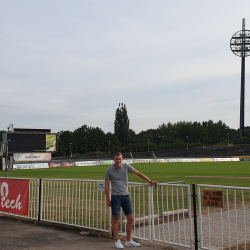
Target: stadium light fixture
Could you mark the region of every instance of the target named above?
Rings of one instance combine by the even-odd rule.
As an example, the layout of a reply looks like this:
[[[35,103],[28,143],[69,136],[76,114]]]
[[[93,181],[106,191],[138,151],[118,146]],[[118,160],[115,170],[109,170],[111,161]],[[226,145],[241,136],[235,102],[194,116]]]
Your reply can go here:
[[[237,56],[241,57],[241,83],[240,102],[240,138],[245,135],[244,134],[244,121],[245,91],[245,57],[250,56],[250,30],[246,30],[245,27],[245,18],[243,18],[242,23],[242,30],[239,31],[235,33],[232,37],[230,41],[230,47],[232,52]]]

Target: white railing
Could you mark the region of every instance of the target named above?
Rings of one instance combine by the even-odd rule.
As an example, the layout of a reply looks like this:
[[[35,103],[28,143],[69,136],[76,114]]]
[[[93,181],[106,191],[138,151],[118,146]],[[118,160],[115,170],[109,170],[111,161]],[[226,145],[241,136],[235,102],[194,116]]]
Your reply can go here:
[[[42,179],[42,196],[41,219],[42,220],[78,226],[110,232],[111,218],[111,210],[107,207],[106,202],[105,194],[104,190],[100,191],[99,192],[97,184],[101,181],[93,180],[70,180],[66,179],[62,180]]]
[[[0,213],[6,214],[10,214],[10,215],[22,217],[34,219],[38,219],[39,201],[39,179],[29,178],[12,178],[0,177],[0,182],[4,181],[4,179],[10,179],[19,180],[17,179],[24,180],[29,180],[29,212],[27,216],[19,215],[17,215],[13,213],[2,212]]]
[[[154,228],[153,233],[153,239],[159,241],[181,246],[192,248],[192,222],[191,213],[190,190],[190,186],[185,184],[178,184],[160,183],[154,190],[154,195],[152,213],[157,215],[156,220],[151,220]]]
[[[111,208],[106,205],[106,201],[104,185],[104,181],[94,180],[56,179],[30,179],[29,206],[29,213],[28,218],[65,224],[83,227],[89,229],[93,229],[111,233],[111,223],[112,217],[111,212]],[[129,182],[129,191],[134,213],[133,237],[149,241],[155,241],[163,243],[167,243],[191,248],[192,244],[191,209],[190,194],[190,186],[185,184],[162,183],[154,187],[148,184],[136,183]],[[126,218],[122,212],[119,224],[119,233],[124,236],[126,232]]]
[[[106,204],[106,200],[104,188],[104,181],[94,180],[45,179],[26,179],[30,181],[29,192],[29,212],[28,216],[20,216],[33,219],[73,225],[91,229],[94,229],[111,233],[111,209]],[[192,226],[190,192],[190,186],[185,184],[163,183],[158,183],[156,187],[146,184],[129,182],[129,191],[135,218],[132,236],[136,238],[192,248],[193,243],[192,236]],[[225,248],[230,249],[247,249],[250,241],[250,188],[246,187],[238,187],[198,184],[199,236],[199,247],[202,249],[221,249]],[[224,208],[220,208],[206,207],[202,205],[201,189],[221,190],[224,191]],[[124,236],[126,232],[126,219],[123,213],[119,221],[119,233]],[[0,177],[0,182],[5,179]],[[7,178],[8,179],[20,179],[18,178]],[[9,213],[0,212],[6,214],[11,214]]]
[[[159,184],[155,187],[148,184],[134,183],[129,182],[129,191],[135,219],[133,227],[133,237],[150,241],[158,241],[188,247],[192,247],[191,210],[191,204],[189,199],[190,189],[190,185],[180,184]],[[111,233],[111,209],[106,205],[105,190],[100,191],[97,186],[100,181],[94,180],[60,180],[42,179],[42,193],[41,220],[73,225],[93,229],[109,232]],[[126,218],[122,212],[119,224],[119,232],[122,236],[126,234]]]
[[[85,227],[88,228],[106,231],[110,231],[110,209],[106,206],[105,191],[99,191],[97,185],[101,181],[93,180],[59,180],[43,179],[42,186],[42,196],[41,219],[42,220],[66,224]]]
[[[190,186],[183,184],[177,184],[161,183],[154,187],[148,184],[136,183],[129,183],[129,191],[135,217],[132,236],[136,238],[152,241],[156,241],[166,243],[192,248],[192,226],[190,194]],[[126,235],[126,222],[124,214],[120,220],[120,234]]]
[[[208,185],[198,184],[198,195],[199,217],[199,238],[200,248],[205,249],[221,249],[225,248],[230,249],[233,247],[233,249],[247,249],[247,243],[250,238],[250,188],[241,187],[225,186]],[[224,208],[219,208],[203,207],[202,202],[201,191],[202,187],[204,189],[219,190],[224,191]]]

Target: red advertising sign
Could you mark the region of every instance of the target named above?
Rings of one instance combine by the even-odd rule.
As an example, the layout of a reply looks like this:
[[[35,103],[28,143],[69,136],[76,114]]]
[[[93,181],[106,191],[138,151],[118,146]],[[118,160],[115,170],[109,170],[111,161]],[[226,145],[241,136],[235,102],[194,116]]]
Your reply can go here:
[[[27,216],[29,215],[29,180],[4,179],[0,179],[0,211],[10,213],[22,215]]]

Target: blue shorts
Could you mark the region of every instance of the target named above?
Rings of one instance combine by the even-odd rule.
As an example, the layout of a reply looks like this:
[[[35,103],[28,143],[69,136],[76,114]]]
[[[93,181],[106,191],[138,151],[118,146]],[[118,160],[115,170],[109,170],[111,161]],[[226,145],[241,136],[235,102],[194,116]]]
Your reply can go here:
[[[131,201],[129,195],[119,196],[121,195],[112,195],[111,198],[112,216],[115,217],[120,217],[120,209],[122,206],[123,211],[126,216],[128,215],[132,215],[133,213]]]

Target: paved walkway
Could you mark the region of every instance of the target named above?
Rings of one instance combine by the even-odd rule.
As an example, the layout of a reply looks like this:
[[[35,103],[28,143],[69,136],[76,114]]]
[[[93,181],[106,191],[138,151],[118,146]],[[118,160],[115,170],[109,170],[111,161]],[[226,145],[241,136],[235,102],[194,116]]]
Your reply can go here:
[[[234,210],[229,210],[229,214],[227,211],[213,213],[208,215],[202,215],[202,225],[203,247],[211,249],[223,249],[231,247],[236,247],[236,245],[244,245],[245,239],[249,248],[250,244],[250,207],[245,207],[245,212],[242,208]],[[155,236],[151,235],[152,238],[155,238],[155,241],[163,242],[169,242],[182,245],[191,246],[190,239],[190,218],[176,220],[173,222],[170,218],[169,222],[165,219],[164,225],[160,220],[160,224],[157,224],[154,226],[155,230]],[[148,226],[144,227],[138,228],[134,232],[136,236],[148,235],[149,227]],[[191,221],[192,231],[192,238],[194,241],[194,224],[193,217]],[[199,217],[197,221],[198,225],[198,240],[200,240]],[[153,232],[153,229],[151,225],[151,232]],[[199,241],[199,248],[201,245]]]
[[[71,250],[100,250],[115,249],[114,244],[114,240],[106,237],[89,236],[85,236],[79,235],[79,230],[78,232],[74,231],[60,229],[56,229],[52,227],[41,226],[41,225],[34,223],[29,223],[8,218],[0,217],[0,249],[3,250]],[[143,244],[142,243],[140,249],[147,250],[161,250],[164,248],[155,246],[155,247]],[[128,249],[139,249],[136,247],[131,247]]]
[[[41,225],[33,222],[29,223],[8,218],[0,217],[0,233],[1,237],[0,244],[0,249],[4,250],[68,250],[89,249],[87,250],[98,249],[102,250],[111,249],[115,249],[114,244],[114,240],[106,237],[88,236],[81,236],[78,231],[65,230]],[[250,207],[245,207],[245,211],[242,209],[230,210],[229,213],[225,211],[221,213],[213,213],[209,215],[202,215],[202,221],[203,247],[215,249],[229,248],[229,244],[234,247],[238,244],[244,244],[244,241],[250,241]],[[190,220],[187,218],[183,220],[169,221],[165,220],[164,224],[155,224],[155,235],[150,237],[155,238],[155,242],[148,246],[143,241],[136,240],[142,244],[140,249],[150,250],[167,249],[172,249],[174,248],[162,242],[170,242],[185,245],[190,245]],[[142,226],[134,231],[134,236],[147,238],[149,226]],[[191,221],[192,231],[193,233],[193,218]],[[198,235],[200,233],[198,224]],[[139,249],[130,247],[130,249]],[[151,226],[151,232],[153,231]],[[184,249],[188,249],[186,246]],[[192,238],[194,237],[192,233]]]

